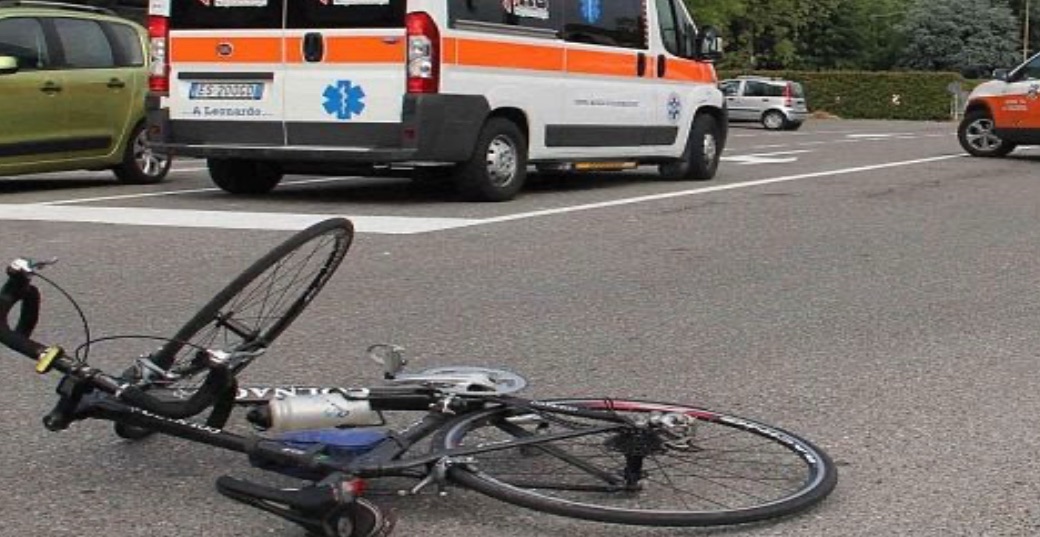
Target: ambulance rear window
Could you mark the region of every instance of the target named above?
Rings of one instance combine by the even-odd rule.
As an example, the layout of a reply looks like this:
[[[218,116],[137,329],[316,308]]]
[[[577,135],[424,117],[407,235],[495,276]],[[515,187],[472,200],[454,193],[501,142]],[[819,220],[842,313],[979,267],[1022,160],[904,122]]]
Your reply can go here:
[[[340,29],[363,28],[403,28],[405,24],[406,0],[288,0],[287,27],[291,29]]]
[[[171,29],[177,30],[242,29],[282,29],[283,0],[181,0],[172,1],[170,23]]]

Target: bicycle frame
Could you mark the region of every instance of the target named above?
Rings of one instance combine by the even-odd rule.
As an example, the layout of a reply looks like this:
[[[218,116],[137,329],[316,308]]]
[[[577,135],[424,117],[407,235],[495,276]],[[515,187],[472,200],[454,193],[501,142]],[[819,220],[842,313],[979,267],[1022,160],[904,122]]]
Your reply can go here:
[[[392,442],[384,442],[348,461],[342,461],[289,446],[279,440],[239,435],[214,426],[187,419],[172,419],[126,404],[107,394],[95,392],[86,395],[72,414],[71,421],[90,419],[106,420],[240,453],[303,470],[310,470],[327,474],[338,472],[359,478],[400,477],[416,477],[409,470],[425,467],[428,472],[437,464],[449,464],[466,456],[539,444],[564,439],[596,434],[629,426],[626,422],[608,412],[566,407],[549,402],[509,397],[508,402],[519,407],[542,407],[555,413],[615,420],[611,424],[558,434],[533,436],[485,445],[437,450],[421,455],[402,458],[405,453],[456,417],[444,400],[466,397],[418,389],[410,391],[393,389],[388,393],[379,394],[378,389],[367,388],[375,391],[369,399],[374,409],[382,411],[426,411],[422,418],[394,434]],[[585,467],[614,488],[621,480],[590,468],[581,461],[563,453],[556,454],[578,467]],[[287,386],[263,389],[271,393],[293,394],[303,390],[313,393],[336,388]],[[262,399],[241,397],[234,404],[238,406],[255,406]],[[499,403],[499,397],[478,397],[476,401]],[[251,393],[252,388],[235,389],[235,394]]]

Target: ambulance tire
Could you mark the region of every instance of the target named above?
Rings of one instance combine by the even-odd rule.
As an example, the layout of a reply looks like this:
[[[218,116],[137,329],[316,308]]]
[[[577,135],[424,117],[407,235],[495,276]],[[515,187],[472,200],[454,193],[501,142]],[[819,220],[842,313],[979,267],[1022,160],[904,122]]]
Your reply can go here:
[[[502,117],[492,117],[484,124],[473,153],[469,159],[458,166],[454,179],[456,189],[463,198],[470,201],[499,202],[511,200],[520,192],[526,180],[527,158],[527,141],[521,130],[514,122]]]
[[[963,149],[972,156],[979,157],[994,158],[1006,156],[1016,148],[1016,144],[999,138],[994,131],[994,122],[989,112],[985,110],[977,109],[966,113],[958,127],[958,139]]]
[[[277,186],[283,177],[283,172],[277,164],[264,162],[232,159],[208,159],[207,164],[212,181],[221,189],[232,194],[264,194],[269,192]]]
[[[659,175],[666,180],[690,180],[699,181],[712,179],[716,172],[721,154],[720,135],[717,120],[711,114],[699,114],[695,119],[689,135],[684,153],[678,161],[659,165]]]

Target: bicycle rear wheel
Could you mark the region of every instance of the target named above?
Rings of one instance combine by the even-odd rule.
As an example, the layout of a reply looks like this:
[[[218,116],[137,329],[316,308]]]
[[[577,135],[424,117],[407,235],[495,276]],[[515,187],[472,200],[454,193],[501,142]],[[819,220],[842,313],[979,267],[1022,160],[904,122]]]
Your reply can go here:
[[[215,349],[227,352],[250,352],[264,350],[297,318],[323,287],[341,263],[353,239],[353,227],[350,221],[342,218],[333,218],[318,223],[295,234],[255,262],[217,294],[151,357],[154,364],[168,372],[168,380],[155,383],[167,388],[186,389],[195,388],[205,370],[204,357],[200,349]],[[253,361],[247,358],[231,364],[236,374]]]
[[[527,408],[501,407],[466,415],[446,425],[433,444],[446,449],[481,445],[494,446],[518,439],[591,429],[598,432],[469,456],[471,462],[450,467],[449,476],[459,484],[505,502],[557,515],[611,523],[653,526],[705,526],[747,523],[787,515],[807,508],[825,498],[836,485],[836,467],[822,450],[796,435],[768,425],[684,405],[625,400],[585,399],[554,402],[584,409],[612,411],[634,424],[604,431],[607,420],[557,415],[541,406],[535,411]],[[641,424],[664,418],[673,422],[672,426],[647,427]]]

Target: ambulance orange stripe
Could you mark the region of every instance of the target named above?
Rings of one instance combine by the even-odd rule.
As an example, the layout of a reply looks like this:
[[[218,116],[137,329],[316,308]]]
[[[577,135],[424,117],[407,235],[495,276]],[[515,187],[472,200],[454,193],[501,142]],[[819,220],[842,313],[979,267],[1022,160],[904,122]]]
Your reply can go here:
[[[683,60],[672,58],[667,59],[667,67],[664,78],[668,80],[687,81],[712,84],[717,83],[717,78],[711,64],[704,63],[688,60]]]
[[[280,63],[282,59],[282,39],[277,37],[171,37],[170,42],[170,57],[172,62],[201,62],[240,63]],[[222,55],[218,53],[218,46],[230,43],[231,49],[229,55]]]
[[[403,64],[406,56],[405,44],[407,40],[403,37],[373,37],[326,36],[324,42],[324,56],[321,63],[392,63]],[[299,37],[287,37],[286,42],[286,63],[303,63],[303,39]]]
[[[486,67],[522,69],[541,71],[562,71],[564,67],[564,48],[556,46],[541,46],[537,45],[466,39],[456,39],[457,51],[455,61],[460,65]]]
[[[452,38],[443,38],[441,46],[442,62],[449,65],[457,63],[457,57],[458,59],[457,51],[458,39]]]
[[[566,71],[570,73],[592,74],[597,75],[637,77],[637,57],[635,53],[628,53],[622,54],[576,49],[571,49],[566,52]]]

